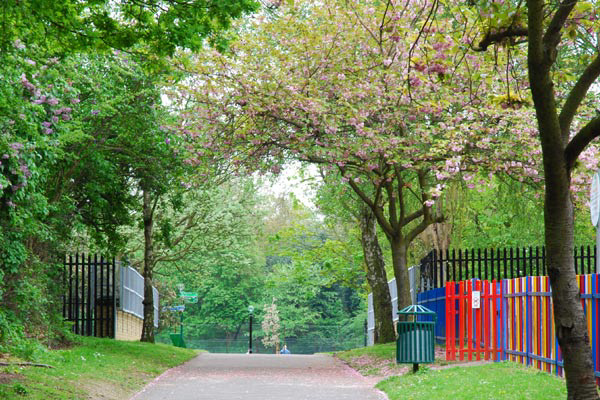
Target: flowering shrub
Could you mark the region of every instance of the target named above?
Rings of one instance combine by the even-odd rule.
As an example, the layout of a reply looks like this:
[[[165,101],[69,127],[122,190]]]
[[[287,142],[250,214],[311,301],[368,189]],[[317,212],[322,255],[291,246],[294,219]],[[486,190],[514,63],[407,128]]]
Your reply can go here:
[[[271,305],[265,305],[264,308],[265,312],[261,326],[264,333],[264,335],[262,339],[262,343],[267,347],[273,347],[277,348],[280,342],[280,322],[279,313],[275,302],[276,300],[274,297]]]

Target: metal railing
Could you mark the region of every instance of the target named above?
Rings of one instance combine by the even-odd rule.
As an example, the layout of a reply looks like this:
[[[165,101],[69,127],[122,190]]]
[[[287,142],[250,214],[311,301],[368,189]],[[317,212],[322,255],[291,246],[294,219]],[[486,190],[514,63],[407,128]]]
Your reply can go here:
[[[125,312],[129,313],[143,319],[144,305],[143,307],[144,291],[144,278],[134,269],[130,266],[120,265],[120,309]],[[159,310],[159,294],[157,289],[153,286],[154,320],[154,326],[158,328]]]

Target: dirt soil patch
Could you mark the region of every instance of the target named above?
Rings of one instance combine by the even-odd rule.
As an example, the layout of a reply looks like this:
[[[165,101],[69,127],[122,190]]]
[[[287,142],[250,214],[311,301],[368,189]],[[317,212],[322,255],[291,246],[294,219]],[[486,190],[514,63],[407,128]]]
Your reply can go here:
[[[22,375],[16,373],[12,373],[0,372],[0,385],[7,384],[18,381],[23,381],[23,378],[24,379]]]
[[[84,390],[88,395],[90,399],[115,400],[126,400],[131,398],[139,388],[141,383],[147,383],[151,381],[153,377],[147,374],[134,370],[132,370],[126,380],[121,382],[101,381],[89,381],[81,385]]]
[[[406,374],[412,371],[412,364],[397,364],[395,359],[384,359],[366,355],[361,355],[348,360],[341,360],[364,376],[374,378],[383,379],[392,376],[397,376]],[[422,364],[419,366],[435,370],[448,368],[458,366],[473,366],[491,362],[483,360],[477,361],[447,361],[446,358],[445,348],[436,346],[435,353],[435,362],[432,364]]]

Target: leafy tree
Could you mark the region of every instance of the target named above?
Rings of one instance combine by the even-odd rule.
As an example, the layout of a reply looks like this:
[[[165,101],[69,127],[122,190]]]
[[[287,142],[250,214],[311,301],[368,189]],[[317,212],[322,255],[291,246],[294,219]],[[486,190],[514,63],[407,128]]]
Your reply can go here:
[[[467,55],[468,48],[445,32],[454,31],[452,18],[468,24],[467,18],[436,2],[413,8],[400,6],[391,1],[374,3],[355,3],[331,0],[318,7],[309,2],[298,1],[281,7],[279,17],[256,22],[254,28],[231,48],[231,53],[196,57],[191,68],[197,75],[183,90],[194,94],[198,105],[193,116],[186,120],[182,134],[198,140],[201,154],[225,153],[232,165],[279,169],[279,164],[288,157],[320,164],[341,174],[342,179],[372,210],[389,243],[401,307],[410,304],[407,264],[408,247],[429,226],[444,219],[432,210],[447,181],[458,178],[473,179],[470,169],[497,168],[500,160],[515,160],[514,143],[508,144],[506,131],[523,116],[500,108],[482,115],[477,107],[487,100],[487,93],[498,90],[504,83],[493,74],[493,68]],[[540,179],[526,157],[507,165],[534,179]],[[519,136],[519,146],[529,149],[533,142],[531,135]],[[439,7],[448,18],[433,19],[432,14]]]
[[[157,203],[154,237],[155,276],[167,286],[172,288],[182,282],[188,291],[196,291],[200,294],[198,307],[191,306],[186,309],[186,323],[189,335],[206,335],[212,330],[214,334],[223,334],[229,343],[237,337],[247,314],[247,305],[259,302],[260,287],[264,278],[260,273],[258,257],[255,249],[256,227],[255,221],[261,217],[255,208],[257,201],[252,181],[240,179],[215,185],[208,184],[203,187],[192,187],[182,195],[179,206],[165,197]],[[136,264],[143,265],[144,240],[138,229],[132,233],[128,248]]]
[[[389,292],[386,264],[377,233],[377,222],[372,210],[359,199],[355,198],[345,187],[339,187],[334,179],[330,179],[330,184],[326,179],[319,190],[318,205],[325,214],[327,219],[332,220],[329,224],[342,225],[351,221],[360,228],[360,234],[352,232],[352,235],[360,236],[363,258],[367,282],[372,294],[374,317],[374,343],[384,343],[393,341],[395,337],[391,296]]]
[[[208,37],[217,44],[223,44],[224,39],[221,33],[230,26],[232,19],[241,17],[243,13],[256,10],[258,3],[252,0],[196,0],[185,2],[174,0],[156,0],[144,1],[136,0],[115,3],[108,0],[84,1],[67,0],[63,1],[41,0],[7,0],[2,2],[1,11],[3,16],[2,43],[3,51],[9,48],[14,40],[43,44],[54,50],[58,48],[67,52],[114,49],[144,52],[161,56],[172,54],[177,47],[198,50],[202,49],[204,39]]]
[[[572,186],[577,184],[575,177],[578,160],[585,161],[589,154],[584,153],[594,139],[600,135],[600,119],[591,104],[597,103],[597,94],[591,89],[600,75],[600,58],[597,47],[588,44],[598,42],[593,28],[598,18],[598,11],[593,2],[581,1],[564,1],[557,3],[550,3],[543,0],[529,0],[524,4],[508,3],[494,14],[494,24],[487,30],[479,44],[480,49],[485,50],[488,45],[504,40],[515,43],[516,39],[527,39],[527,69],[542,150],[545,182],[544,219],[548,269],[553,291],[554,317],[558,340],[565,357],[565,371],[567,379],[568,399],[598,398],[587,329],[576,283],[573,255],[574,233],[574,212]],[[482,4],[483,12],[488,8]]]
[[[355,319],[364,323],[364,314],[359,311],[362,305],[358,293],[364,295],[364,278],[361,268],[361,256],[354,253],[361,250],[353,248],[352,241],[340,230],[338,225],[333,226],[326,224],[311,210],[297,203],[291,195],[287,200],[283,198],[276,200],[279,205],[278,212],[266,220],[270,235],[264,250],[268,260],[277,260],[281,262],[268,265],[265,287],[265,303],[271,302],[272,296],[276,298],[282,329],[286,337],[296,337],[304,341],[310,335],[317,335],[322,340],[326,337],[337,336],[338,331]],[[279,217],[285,214],[286,218]]]

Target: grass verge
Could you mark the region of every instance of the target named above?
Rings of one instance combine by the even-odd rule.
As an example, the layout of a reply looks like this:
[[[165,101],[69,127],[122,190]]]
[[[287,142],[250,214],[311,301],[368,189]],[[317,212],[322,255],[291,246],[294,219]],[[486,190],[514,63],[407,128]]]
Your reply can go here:
[[[36,362],[53,365],[53,369],[30,367],[4,367],[0,369],[0,399],[83,399],[92,398],[115,399],[127,399],[151,380],[169,368],[176,366],[194,357],[198,352],[194,350],[184,349],[162,344],[151,344],[136,342],[125,342],[108,339],[82,338],[81,344],[70,349],[49,351],[36,359]]]
[[[567,394],[564,380],[544,372],[509,362],[502,362],[482,365],[463,367],[454,367],[441,370],[431,370],[424,368],[416,374],[391,377],[377,384],[377,388],[385,392],[391,400],[401,399],[405,400],[434,399],[501,399],[505,400],[518,399],[533,399],[538,400],[566,398]]]

